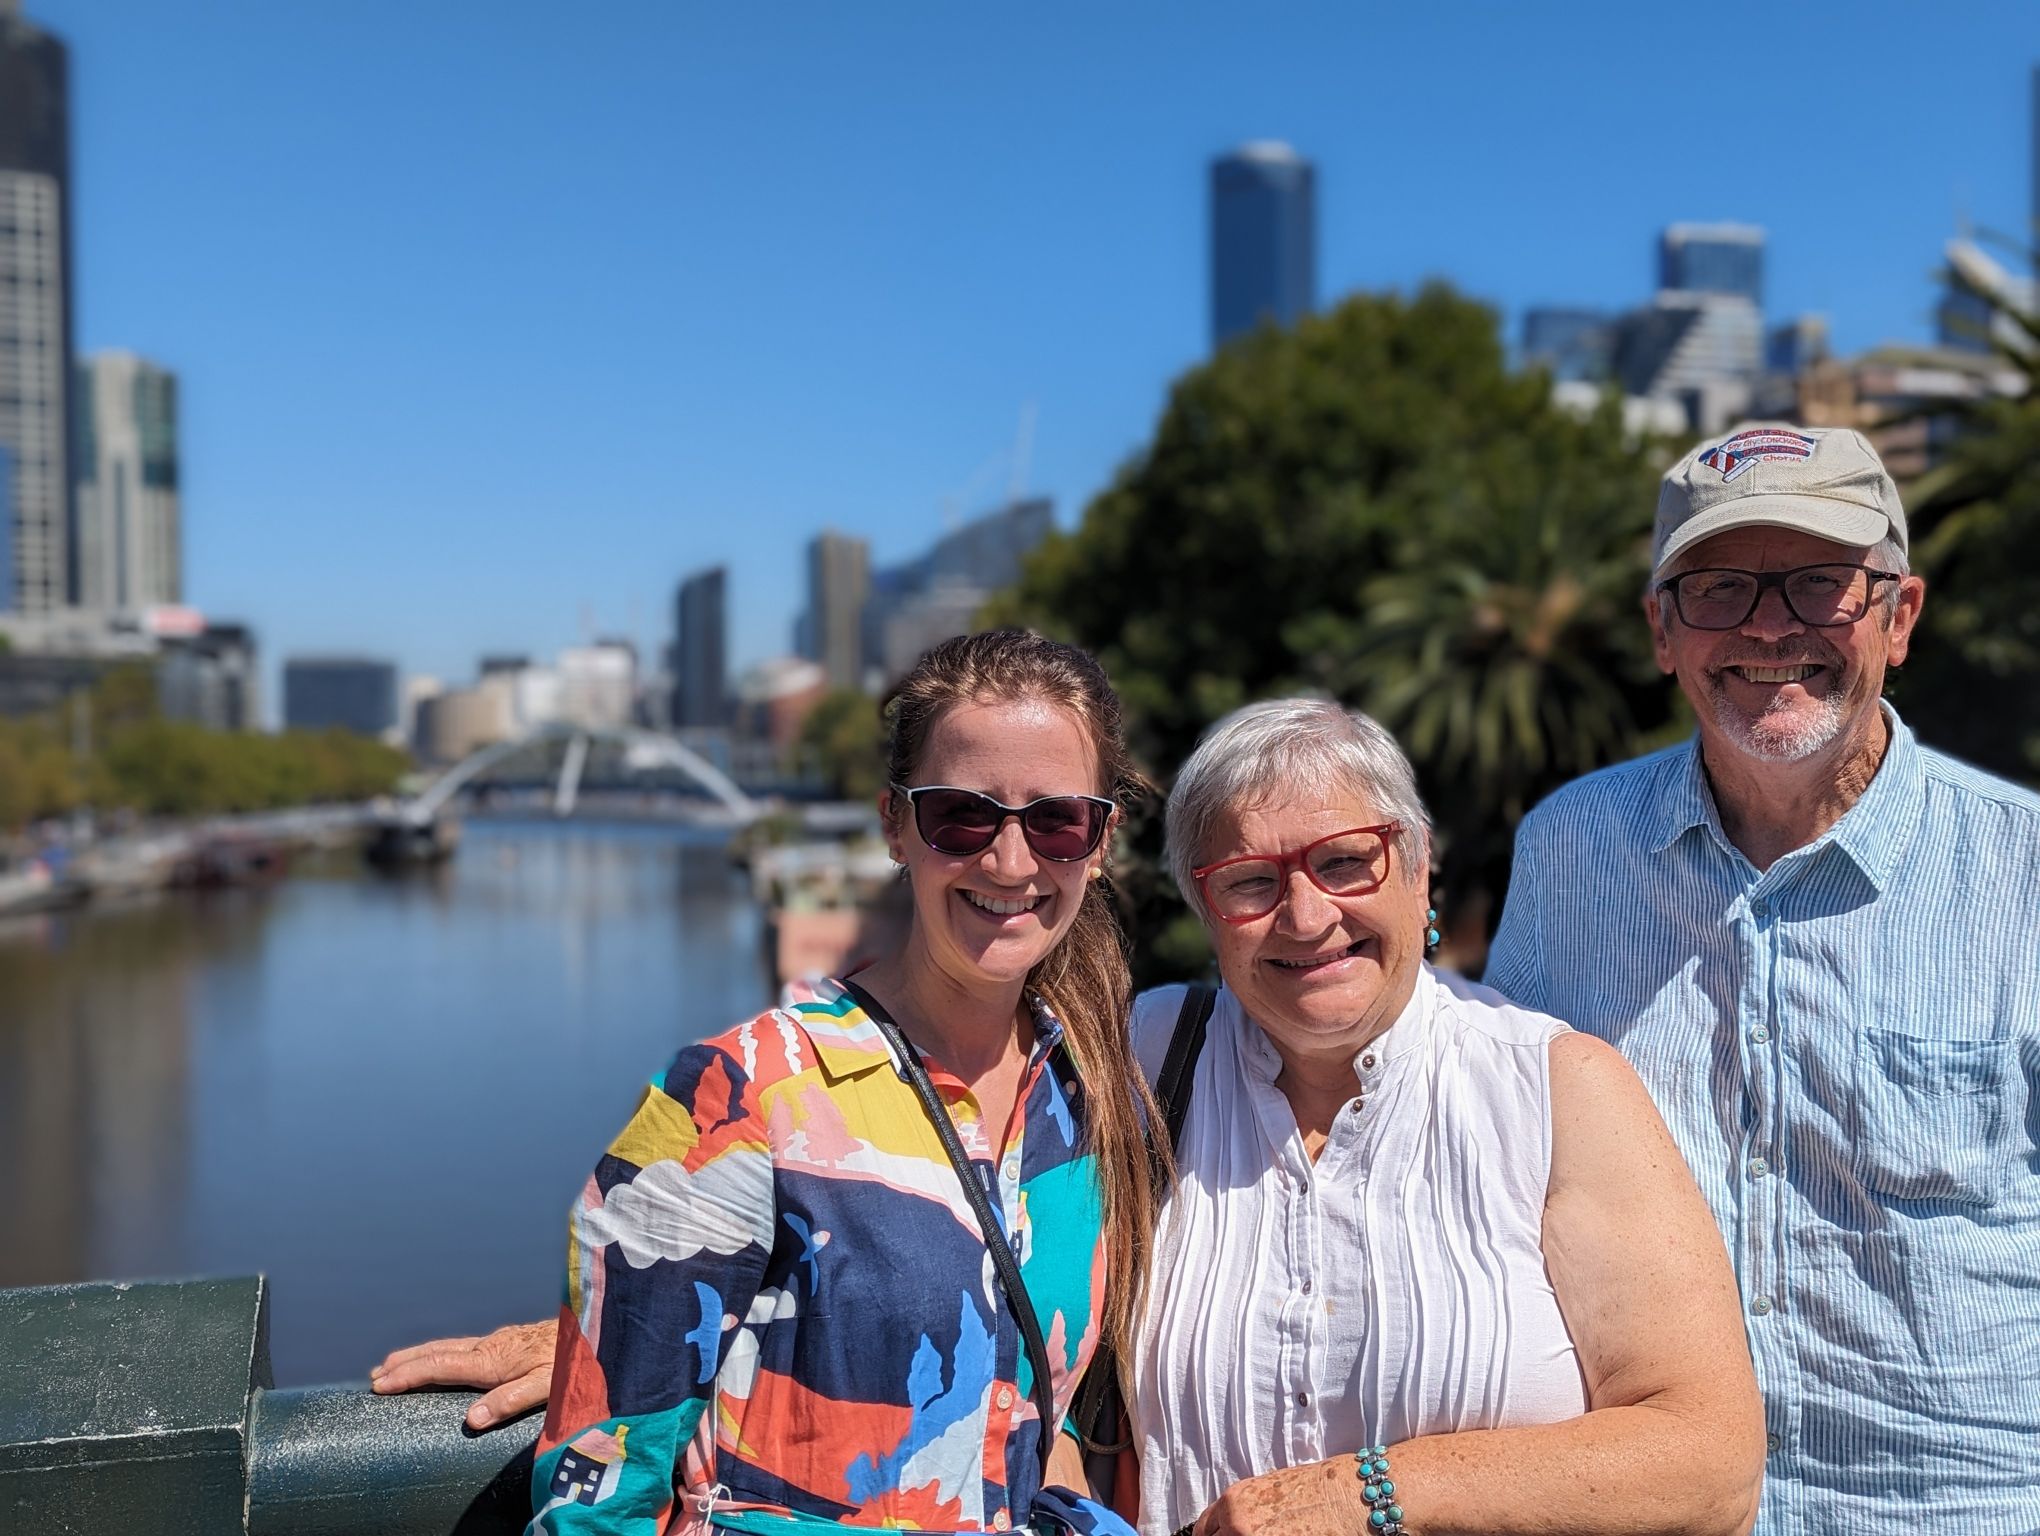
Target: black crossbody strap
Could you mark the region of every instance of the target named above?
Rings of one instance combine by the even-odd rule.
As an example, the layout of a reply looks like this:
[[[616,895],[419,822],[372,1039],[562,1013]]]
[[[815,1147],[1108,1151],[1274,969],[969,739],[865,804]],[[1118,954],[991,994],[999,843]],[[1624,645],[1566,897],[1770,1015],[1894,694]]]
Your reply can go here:
[[[902,1076],[913,1087],[941,1142],[979,1224],[998,1277],[1022,1336],[1033,1374],[1032,1395],[1040,1420],[1041,1484],[1046,1487],[1050,1454],[1059,1428],[1054,1408],[1053,1382],[1046,1345],[1014,1254],[986,1191],[958,1137],[953,1121],[931,1080],[921,1057],[886,1011],[865,989],[847,980],[843,983],[887,1041],[902,1064]]]
[[[1179,1016],[1153,1092],[1163,1113],[1171,1151],[1178,1147],[1191,1096],[1192,1077],[1204,1045],[1208,1022],[1215,1006],[1216,989],[1205,983],[1193,983],[1187,988]]]
[[[1215,1005],[1216,989],[1205,983],[1193,983],[1188,986],[1153,1090],[1172,1152],[1178,1147],[1191,1095],[1194,1071],[1204,1046],[1208,1022]],[[1073,1410],[1080,1441],[1087,1453],[1110,1456],[1129,1447],[1132,1441],[1113,1439],[1124,1417],[1115,1357],[1102,1344],[1094,1354]]]

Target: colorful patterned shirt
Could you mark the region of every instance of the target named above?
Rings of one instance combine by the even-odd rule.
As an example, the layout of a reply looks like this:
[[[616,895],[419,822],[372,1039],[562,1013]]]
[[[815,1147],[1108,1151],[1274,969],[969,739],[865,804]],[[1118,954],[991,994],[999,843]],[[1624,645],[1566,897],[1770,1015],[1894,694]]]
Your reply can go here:
[[[597,1166],[571,1214],[568,1276],[552,1396],[533,1471],[534,1529],[556,1533],[736,1530],[770,1536],[837,1525],[949,1532],[1128,1529],[1089,1499],[1040,1486],[1040,1432],[1026,1347],[997,1283],[983,1236],[934,1128],[878,1029],[838,982],[792,988],[785,1006],[681,1052]],[[1097,1342],[1107,1265],[1094,1160],[1083,1144],[1083,1091],[1070,1071],[1059,1022],[1036,1002],[1035,1037],[1010,1131],[1002,1143],[964,1084],[930,1060],[929,1073],[1012,1241],[1049,1350],[1057,1411],[1064,1414]]]

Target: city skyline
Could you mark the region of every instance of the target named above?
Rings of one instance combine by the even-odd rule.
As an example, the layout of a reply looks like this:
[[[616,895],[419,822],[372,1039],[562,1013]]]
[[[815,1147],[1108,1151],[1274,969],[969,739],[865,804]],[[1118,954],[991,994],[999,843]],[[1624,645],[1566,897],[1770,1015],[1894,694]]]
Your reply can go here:
[[[1931,333],[1932,269],[1961,212],[2002,228],[2025,214],[2033,36],[2012,6],[1927,23],[1894,6],[1842,37],[1820,14],[1766,23],[1774,48],[1710,78],[1715,112],[1668,114],[1644,64],[1692,48],[1678,28],[1654,20],[1577,58],[1558,30],[1497,16],[1468,39],[1420,18],[1359,24],[1313,7],[1282,38],[1196,14],[1162,28],[1119,17],[1058,24],[800,12],[792,26],[638,6],[579,22],[556,55],[529,47],[530,29],[473,6],[420,16],[370,4],[343,20],[212,3],[168,15],[134,3],[30,0],[23,16],[70,46],[79,352],[131,347],[180,375],[190,601],[255,627],[265,658],[373,646],[414,672],[464,675],[482,651],[556,652],[586,628],[625,632],[656,656],[676,579],[703,565],[730,567],[731,670],[779,652],[804,595],[803,546],[824,525],[867,539],[879,566],[932,542],[950,503],[1026,401],[1041,403],[1030,482],[1073,520],[1151,429],[1169,381],[1207,347],[1204,167],[1231,144],[1280,136],[1321,168],[1318,302],[1440,274],[1514,318],[1530,303],[1620,308],[1649,294],[1652,244],[1674,222],[1748,221],[1769,231],[1764,293],[1770,314],[1827,313],[1838,352]],[[1760,174],[1781,137],[1847,122],[1811,188]],[[945,79],[912,103],[894,85],[991,41],[1004,63],[988,80]],[[308,108],[303,78],[376,93],[372,121]],[[1073,103],[1061,121],[1013,136],[1012,110],[1052,78]],[[1150,105],[1135,111],[1106,84],[1161,40]],[[506,246],[505,224],[539,192],[554,200]],[[1550,192],[1593,155],[1594,197]],[[1860,112],[1864,81],[1886,81],[1888,112]],[[531,99],[564,100],[571,110],[526,122]]]

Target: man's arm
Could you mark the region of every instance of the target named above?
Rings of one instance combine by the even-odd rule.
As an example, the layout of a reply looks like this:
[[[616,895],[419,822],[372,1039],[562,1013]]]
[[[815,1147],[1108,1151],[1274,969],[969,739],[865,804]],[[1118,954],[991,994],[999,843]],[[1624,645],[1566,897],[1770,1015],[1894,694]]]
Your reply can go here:
[[[551,1385],[558,1327],[558,1318],[500,1327],[487,1336],[440,1339],[395,1350],[369,1372],[372,1389],[379,1394],[396,1394],[431,1386],[463,1386],[485,1391],[467,1410],[466,1424],[477,1431],[503,1424],[545,1404]]]

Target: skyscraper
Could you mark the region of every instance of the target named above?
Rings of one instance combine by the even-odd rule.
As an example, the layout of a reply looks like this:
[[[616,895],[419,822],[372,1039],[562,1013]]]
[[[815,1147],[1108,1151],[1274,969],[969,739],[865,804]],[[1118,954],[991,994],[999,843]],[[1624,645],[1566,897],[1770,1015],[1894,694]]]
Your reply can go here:
[[[1679,223],[1666,227],[1659,240],[1659,290],[1740,296],[1761,308],[1765,234],[1757,227],[1730,223]]]
[[[690,574],[678,587],[675,603],[674,683],[671,723],[677,728],[718,727],[727,724],[726,602],[726,567],[717,566]]]
[[[130,353],[108,351],[88,359],[79,369],[76,394],[78,600],[83,607],[108,612],[129,612],[182,601],[176,377]]]
[[[866,663],[865,607],[870,591],[869,548],[865,540],[826,530],[811,541],[808,547],[808,603],[801,631],[807,657],[821,664],[831,688],[857,688],[863,685]]]
[[[1315,167],[1285,143],[1258,140],[1212,161],[1210,169],[1211,266],[1211,323],[1214,348],[1255,327],[1265,319],[1291,326],[1315,307]]]
[[[62,607],[76,599],[68,395],[73,381],[67,56],[61,41],[21,20],[17,0],[0,0],[0,314],[8,318],[0,327],[0,448],[10,462],[12,519],[9,568],[0,574],[0,607],[36,614]]]

